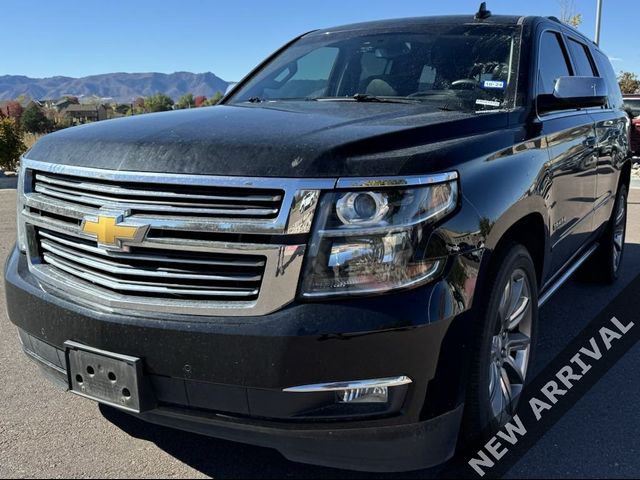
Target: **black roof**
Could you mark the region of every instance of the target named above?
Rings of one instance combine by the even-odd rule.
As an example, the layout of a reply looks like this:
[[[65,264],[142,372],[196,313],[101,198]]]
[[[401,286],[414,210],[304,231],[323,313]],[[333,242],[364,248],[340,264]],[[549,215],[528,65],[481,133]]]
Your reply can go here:
[[[526,18],[536,18],[511,15],[493,15],[486,19],[480,20],[476,19],[474,15],[451,15],[447,16],[437,16],[415,17],[381,20],[350,24],[317,30],[312,34],[321,34],[329,32],[335,32],[355,30],[374,30],[390,28],[398,28],[414,26],[423,26],[443,24],[465,24],[470,23],[504,25],[515,25],[521,22]]]
[[[436,16],[414,17],[381,20],[350,24],[321,29],[310,32],[308,35],[317,35],[332,32],[346,32],[350,31],[398,29],[413,27],[427,27],[430,25],[457,25],[468,24],[501,25],[514,25],[523,24],[535,25],[541,22],[551,22],[579,37],[585,41],[593,43],[593,41],[581,32],[574,28],[562,22],[555,17],[506,15],[492,15],[485,19],[478,19],[473,15],[449,15],[447,16]]]

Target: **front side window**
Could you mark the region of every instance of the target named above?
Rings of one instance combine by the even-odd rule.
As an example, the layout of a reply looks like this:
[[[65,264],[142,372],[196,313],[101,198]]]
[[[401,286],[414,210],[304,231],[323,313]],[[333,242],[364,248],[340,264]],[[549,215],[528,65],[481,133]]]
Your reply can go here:
[[[538,80],[538,94],[553,94],[554,92],[556,81],[559,77],[571,76],[571,68],[559,34],[554,32],[546,31],[541,38],[539,57]]]
[[[233,96],[228,103],[294,101],[342,101],[364,96],[390,100],[423,103],[445,110],[477,111],[512,108],[517,70],[516,64],[520,37],[520,27],[488,25],[434,25],[414,31],[387,30],[376,33],[361,31],[318,33],[307,35],[282,52],[247,81]]]

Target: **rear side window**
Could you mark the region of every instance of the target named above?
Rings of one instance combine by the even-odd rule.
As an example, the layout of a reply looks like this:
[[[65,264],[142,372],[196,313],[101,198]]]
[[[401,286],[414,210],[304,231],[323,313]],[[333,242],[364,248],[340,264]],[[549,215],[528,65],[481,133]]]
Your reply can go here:
[[[538,94],[552,94],[554,90],[556,80],[560,77],[567,76],[571,76],[571,68],[569,64],[567,55],[564,48],[559,34],[548,31],[543,33],[541,39],[539,56],[538,87]]]
[[[574,64],[576,71],[576,75],[581,76],[597,76],[597,73],[594,69],[587,46],[570,38],[568,40],[568,45]]]
[[[605,78],[608,87],[609,99],[609,107],[615,109],[623,108],[623,99],[617,79],[616,75],[607,56],[599,50],[594,50],[594,57],[601,77]]]

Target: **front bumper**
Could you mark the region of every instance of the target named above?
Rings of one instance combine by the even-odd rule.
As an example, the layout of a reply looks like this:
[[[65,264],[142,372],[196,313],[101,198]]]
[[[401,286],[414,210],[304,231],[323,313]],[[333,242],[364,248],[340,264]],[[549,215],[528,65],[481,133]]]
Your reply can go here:
[[[447,278],[435,284],[397,294],[330,303],[296,303],[270,315],[258,317],[232,317],[164,319],[121,315],[90,309],[62,298],[29,274],[26,257],[14,249],[6,264],[5,280],[9,318],[19,329],[25,351],[64,387],[67,383],[63,344],[69,340],[108,351],[143,358],[144,373],[152,385],[157,407],[138,415],[144,420],[184,430],[274,448],[291,460],[336,467],[374,471],[414,470],[442,463],[454,453],[462,411],[467,338],[477,261],[473,256],[457,257]],[[327,382],[391,377],[406,374],[414,381],[393,411],[375,412],[327,408],[317,397],[281,391],[287,387]]]

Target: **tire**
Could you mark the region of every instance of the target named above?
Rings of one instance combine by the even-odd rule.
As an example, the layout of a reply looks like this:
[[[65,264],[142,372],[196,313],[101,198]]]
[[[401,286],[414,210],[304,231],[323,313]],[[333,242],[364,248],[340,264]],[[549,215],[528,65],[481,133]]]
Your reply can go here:
[[[513,399],[518,396],[525,382],[535,347],[538,315],[538,288],[534,265],[528,250],[520,244],[512,243],[499,251],[488,276],[488,281],[484,296],[486,300],[481,304],[477,328],[475,333],[476,343],[472,351],[461,437],[463,447],[466,442],[482,432],[485,428],[492,427],[491,431],[496,430],[510,420],[515,412],[516,401],[507,404],[506,386],[502,383],[507,381]],[[502,317],[511,318],[510,324],[514,324],[526,296],[527,305],[520,315],[519,321],[511,330],[505,329],[506,323],[502,321]],[[521,348],[510,351],[509,342],[513,342]],[[516,375],[515,366],[520,368],[520,376]],[[519,284],[521,295],[517,294]],[[502,401],[504,409],[499,408]]]
[[[585,263],[581,269],[580,274],[580,278],[590,282],[606,284],[612,284],[619,278],[619,274],[623,259],[626,234],[627,214],[627,186],[623,183],[618,190],[611,218],[601,238],[599,247],[596,251]]]

